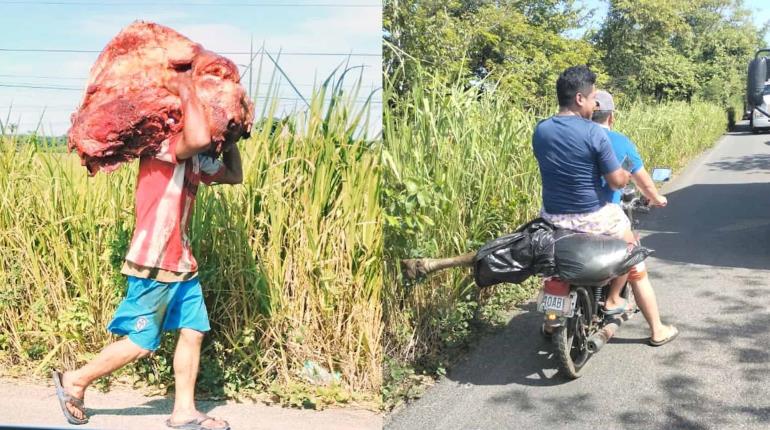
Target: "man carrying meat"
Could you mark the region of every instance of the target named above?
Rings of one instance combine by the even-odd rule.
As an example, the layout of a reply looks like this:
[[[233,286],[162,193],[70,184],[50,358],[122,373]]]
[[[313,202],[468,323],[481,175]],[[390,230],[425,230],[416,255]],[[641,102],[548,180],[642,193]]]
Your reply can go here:
[[[126,337],[105,347],[98,356],[79,369],[62,373],[54,371],[53,378],[64,415],[71,424],[84,424],[88,422],[83,403],[85,391],[92,382],[138,359],[149,355],[159,347],[162,331],[179,330],[179,337],[174,356],[175,396],[173,411],[165,425],[173,428],[188,429],[229,429],[228,422],[207,416],[195,408],[194,394],[203,337],[210,329],[207,312],[197,274],[197,265],[187,233],[199,183],[238,184],[243,181],[240,155],[235,144],[226,145],[222,162],[203,154],[211,147],[211,134],[204,109],[196,94],[189,73],[183,73],[166,82],[167,89],[180,97],[183,115],[183,132],[165,141],[156,155],[141,158],[136,189],[136,222],[134,234],[122,271],[128,277],[128,290],[108,328],[112,333]]]

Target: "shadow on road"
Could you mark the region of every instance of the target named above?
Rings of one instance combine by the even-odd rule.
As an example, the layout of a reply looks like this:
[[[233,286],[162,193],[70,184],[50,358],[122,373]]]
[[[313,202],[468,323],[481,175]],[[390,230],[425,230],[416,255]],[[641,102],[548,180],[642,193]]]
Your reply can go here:
[[[753,173],[766,174],[769,169],[770,171],[770,154],[752,154],[723,161],[717,161],[707,164],[711,169],[712,171],[719,170],[739,171],[744,172],[755,170],[759,170],[759,172],[751,172]],[[770,142],[766,142],[766,144],[770,144]]]
[[[666,208],[653,210],[650,214],[639,216],[641,229],[652,232],[641,240],[644,245],[655,250],[654,257],[676,263],[689,263],[725,267],[739,267],[751,269],[770,269],[770,204],[768,200],[770,193],[770,183],[748,183],[744,184],[697,184],[667,194],[669,203]],[[718,169],[745,170],[750,166],[770,170],[770,157],[763,157],[756,161],[745,160],[734,163],[713,163]]]
[[[135,407],[115,409],[95,408],[87,408],[87,413],[91,416],[102,415],[127,416],[125,417],[135,416],[158,415],[170,416],[173,406],[173,398],[164,398],[162,399],[154,399]],[[207,414],[216,407],[227,403],[223,401],[197,401],[196,406],[199,411]]]
[[[770,381],[770,354],[766,347],[770,342],[770,315],[762,305],[770,295],[767,290],[759,288],[735,288],[724,292],[704,294],[697,292],[692,296],[698,298],[706,309],[714,309],[704,317],[677,323],[685,335],[674,350],[657,358],[656,364],[667,370],[655,382],[663,391],[664,397],[644,399],[657,407],[664,411],[660,428],[695,429],[735,428],[736,423],[742,423],[747,428],[767,428],[770,423],[770,406],[756,406],[767,403],[764,389]],[[630,428],[639,428],[649,422],[649,418],[631,411],[626,411],[617,417]],[[742,386],[739,394],[732,386]],[[736,318],[734,314],[743,314],[746,318]]]
[[[518,384],[528,386],[551,386],[565,383],[569,380],[556,373],[558,359],[553,355],[550,341],[539,334],[539,329],[542,322],[542,314],[536,311],[534,302],[518,307],[519,313],[508,322],[507,326],[494,335],[483,338],[464,362],[459,364],[449,373],[448,378],[462,384],[485,385],[497,385]]]

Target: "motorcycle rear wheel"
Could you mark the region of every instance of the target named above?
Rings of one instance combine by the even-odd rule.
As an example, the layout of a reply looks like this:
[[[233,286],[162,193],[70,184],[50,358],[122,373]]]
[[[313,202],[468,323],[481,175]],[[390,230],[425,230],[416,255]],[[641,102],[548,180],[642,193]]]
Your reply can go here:
[[[576,295],[576,303],[574,316],[567,319],[564,325],[556,329],[552,338],[560,363],[560,368],[569,379],[579,379],[582,370],[591,355],[588,349],[587,340],[590,333],[593,312],[591,296],[585,287],[578,287],[575,289]]]

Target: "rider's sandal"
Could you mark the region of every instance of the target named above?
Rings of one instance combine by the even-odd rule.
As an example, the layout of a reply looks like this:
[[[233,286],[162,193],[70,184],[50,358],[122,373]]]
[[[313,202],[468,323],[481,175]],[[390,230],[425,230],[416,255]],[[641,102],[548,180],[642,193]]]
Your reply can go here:
[[[678,330],[675,326],[671,326],[672,330],[673,328],[673,333],[667,337],[663,339],[656,341],[655,341],[650,337],[648,340],[648,345],[656,347],[661,346],[672,341],[679,335],[679,331]]]
[[[632,313],[636,310],[632,307],[629,307],[629,303],[627,299],[623,299],[622,305],[616,307],[610,308],[603,308],[603,315],[608,316],[619,315],[627,312]]]

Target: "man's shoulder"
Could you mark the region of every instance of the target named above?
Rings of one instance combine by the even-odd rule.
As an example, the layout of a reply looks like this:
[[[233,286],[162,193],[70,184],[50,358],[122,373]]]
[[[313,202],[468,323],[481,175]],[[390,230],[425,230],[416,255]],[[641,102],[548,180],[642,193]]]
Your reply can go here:
[[[612,129],[608,129],[607,132],[609,136],[614,137],[619,139],[628,140],[630,141],[630,138],[626,135],[621,132]]]
[[[540,128],[541,127],[546,127],[550,126],[553,122],[553,116],[549,117],[540,119],[536,122],[535,128],[536,130]]]
[[[626,145],[634,145],[630,138],[626,135],[620,132],[613,130],[607,130],[607,134],[613,143],[620,143]]]
[[[569,127],[581,131],[592,131],[602,129],[595,123],[582,117],[572,116],[561,116],[555,115],[541,120],[537,122],[536,129],[549,129],[555,127]]]
[[[589,120],[585,120],[585,127],[587,131],[593,134],[594,133],[600,133],[601,136],[605,136],[607,131],[609,131],[597,123],[593,121]]]

